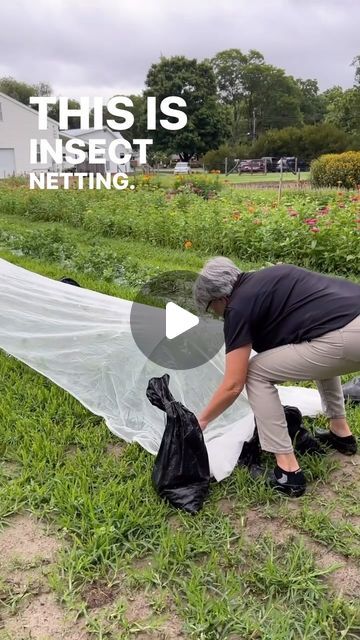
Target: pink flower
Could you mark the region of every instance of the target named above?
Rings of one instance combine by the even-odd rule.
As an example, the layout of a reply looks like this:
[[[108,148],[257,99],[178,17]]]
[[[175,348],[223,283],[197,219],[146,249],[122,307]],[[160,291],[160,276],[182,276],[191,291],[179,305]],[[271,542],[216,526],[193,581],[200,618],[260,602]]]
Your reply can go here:
[[[293,211],[290,213],[290,217],[298,217],[299,214],[295,211]]]
[[[316,233],[320,231],[320,229],[316,226],[314,226],[310,228],[310,231],[314,233]]]
[[[317,223],[317,218],[309,218],[304,220],[305,224],[312,226],[313,225]]]

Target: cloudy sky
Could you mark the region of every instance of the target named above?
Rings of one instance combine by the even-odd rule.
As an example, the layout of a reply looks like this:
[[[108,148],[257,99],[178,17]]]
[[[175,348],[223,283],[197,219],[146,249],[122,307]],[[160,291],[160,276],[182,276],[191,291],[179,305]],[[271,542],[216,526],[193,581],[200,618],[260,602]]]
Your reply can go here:
[[[86,95],[109,96],[141,92],[149,65],[158,60],[160,55],[169,56],[179,54],[202,59],[228,48],[257,49],[264,54],[267,62],[285,69],[287,73],[298,77],[318,79],[321,90],[337,84],[347,88],[353,84],[354,71],[350,64],[354,56],[360,54],[360,0],[82,0],[13,0],[1,4],[0,53],[0,76],[11,76],[29,83],[47,81],[52,85],[54,94],[75,97]]]

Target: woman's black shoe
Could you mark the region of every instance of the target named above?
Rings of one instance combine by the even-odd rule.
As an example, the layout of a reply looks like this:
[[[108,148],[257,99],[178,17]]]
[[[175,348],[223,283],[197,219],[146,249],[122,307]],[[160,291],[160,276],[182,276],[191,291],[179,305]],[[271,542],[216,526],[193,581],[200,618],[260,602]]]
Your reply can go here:
[[[345,455],[353,455],[357,453],[357,443],[356,439],[353,435],[341,437],[328,430],[319,429],[315,431],[315,436],[320,443],[325,446],[335,449],[341,453]]]
[[[252,464],[249,468],[249,472],[254,480],[261,478],[265,478],[266,483],[272,488],[291,497],[299,497],[305,493],[306,489],[306,479],[301,469],[295,472],[289,472],[283,471],[280,467],[276,466],[274,471],[268,472],[258,464]]]

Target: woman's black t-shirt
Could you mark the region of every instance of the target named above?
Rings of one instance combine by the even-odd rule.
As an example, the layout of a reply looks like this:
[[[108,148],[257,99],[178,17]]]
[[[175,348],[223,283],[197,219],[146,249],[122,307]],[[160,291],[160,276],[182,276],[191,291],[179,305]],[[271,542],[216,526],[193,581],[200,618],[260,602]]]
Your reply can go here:
[[[327,276],[291,265],[277,265],[254,272],[248,272],[240,274],[225,310],[224,319],[225,344],[227,353],[242,346],[252,344],[254,350],[261,352],[283,345],[308,341],[344,326],[360,314],[360,286],[348,280]]]

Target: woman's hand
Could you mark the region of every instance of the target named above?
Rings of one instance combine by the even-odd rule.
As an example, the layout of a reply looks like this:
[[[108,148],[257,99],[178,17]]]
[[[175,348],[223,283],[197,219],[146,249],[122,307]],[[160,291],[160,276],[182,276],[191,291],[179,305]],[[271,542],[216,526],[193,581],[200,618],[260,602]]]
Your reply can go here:
[[[226,363],[223,381],[213,395],[207,407],[201,413],[198,418],[201,429],[204,430],[211,421],[215,419],[234,402],[241,392],[245,384],[247,373],[249,359],[251,352],[251,345],[246,345],[231,352],[226,355]]]

